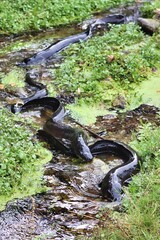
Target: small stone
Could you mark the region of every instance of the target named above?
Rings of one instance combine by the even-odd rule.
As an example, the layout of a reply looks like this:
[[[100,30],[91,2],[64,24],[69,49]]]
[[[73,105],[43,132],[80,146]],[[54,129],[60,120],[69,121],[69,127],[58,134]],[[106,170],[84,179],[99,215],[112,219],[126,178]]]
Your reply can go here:
[[[112,105],[114,107],[115,107],[119,108],[124,109],[126,105],[126,101],[124,96],[120,95],[119,95],[113,100]]]
[[[141,26],[143,30],[148,32],[153,33],[157,31],[160,26],[160,21],[158,20],[152,19],[142,18],[138,18],[138,22],[140,26]]]

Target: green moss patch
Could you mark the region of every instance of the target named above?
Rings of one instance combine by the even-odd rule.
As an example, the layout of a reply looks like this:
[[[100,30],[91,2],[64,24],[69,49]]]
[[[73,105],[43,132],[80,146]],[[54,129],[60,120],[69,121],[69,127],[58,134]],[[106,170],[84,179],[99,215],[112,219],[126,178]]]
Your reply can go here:
[[[96,120],[96,118],[97,116],[107,114],[108,112],[105,108],[104,106],[95,106],[93,105],[91,106],[84,103],[85,104],[77,105],[68,105],[67,107],[70,111],[71,109],[71,116],[78,121],[83,124],[88,125],[93,124]]]
[[[10,72],[6,74],[2,73],[1,74],[0,79],[0,83],[4,85],[4,88],[13,89],[11,90],[16,90],[17,88],[21,88],[25,86],[24,76],[25,74],[25,70],[18,68],[14,67]]]
[[[140,100],[144,103],[154,105],[158,107],[160,107],[160,69],[158,72],[154,73],[152,73],[147,81],[141,83],[139,87],[139,94],[142,95],[142,100]]]
[[[5,110],[0,110],[0,117],[1,121],[0,126],[0,144],[1,142],[0,151],[0,177],[0,210],[3,209],[7,201],[12,199],[16,197],[21,197],[33,194],[43,190],[43,188],[41,184],[42,182],[41,178],[43,169],[43,165],[51,159],[51,154],[47,149],[43,148],[41,144],[37,142],[32,143],[32,133],[27,129],[23,120],[19,117]]]

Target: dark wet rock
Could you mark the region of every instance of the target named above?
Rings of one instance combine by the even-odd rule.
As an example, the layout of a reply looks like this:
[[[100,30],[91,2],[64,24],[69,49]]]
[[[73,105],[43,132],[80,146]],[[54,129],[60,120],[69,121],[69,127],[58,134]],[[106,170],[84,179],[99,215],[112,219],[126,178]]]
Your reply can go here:
[[[61,93],[56,97],[64,104],[74,103],[75,101],[75,99],[76,95],[74,93],[68,94],[65,93]]]
[[[160,26],[160,21],[156,19],[139,18],[138,18],[138,22],[140,26],[141,26],[143,30],[149,33],[154,33],[154,32],[158,31],[158,30]]]
[[[6,210],[0,213],[0,239],[3,240],[17,240],[26,239],[28,240],[32,238],[30,236],[34,233],[35,223],[32,214],[32,208],[31,199],[26,199],[24,200],[19,200],[14,202],[7,205]]]
[[[67,199],[61,199],[55,198],[56,191],[51,191],[47,193],[43,194],[38,194],[32,197],[20,200],[15,201],[7,205],[6,210],[0,213],[0,234],[1,240],[22,240],[26,239],[29,240],[33,239],[37,236],[45,236],[45,239],[75,239],[74,235],[80,235],[85,233],[90,234],[100,221],[95,215],[99,213],[99,209],[106,206],[106,202],[95,201],[91,201],[91,199],[74,194],[68,188]],[[110,203],[110,207],[114,207],[115,204]],[[106,208],[106,216],[108,210]],[[59,192],[56,193],[59,195]]]
[[[76,175],[76,174],[79,169],[77,166],[64,164],[63,165],[61,164],[47,164],[44,174],[46,176],[50,176],[55,177],[60,181],[66,183],[68,183],[72,177]]]
[[[110,139],[114,139],[122,141],[127,142],[131,139],[131,134],[132,132],[137,130],[140,124],[145,123],[152,123],[160,127],[160,123],[159,114],[160,109],[154,106],[145,104],[143,104],[141,105],[135,109],[125,112],[117,114],[108,114],[104,116],[101,116],[97,117],[96,125],[96,129],[97,131],[97,127],[107,132],[107,138]]]

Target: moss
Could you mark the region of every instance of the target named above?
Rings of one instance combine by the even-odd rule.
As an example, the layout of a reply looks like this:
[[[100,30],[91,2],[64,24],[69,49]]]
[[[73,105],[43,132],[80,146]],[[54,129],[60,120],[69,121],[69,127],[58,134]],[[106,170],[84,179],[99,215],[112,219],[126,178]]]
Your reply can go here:
[[[159,78],[160,74],[160,70],[159,70],[154,73],[151,74],[147,81],[142,82],[139,87],[138,92],[141,96],[142,94],[141,101],[143,103],[154,105],[158,107],[160,107],[160,83]]]
[[[72,104],[67,106],[67,107],[71,112],[71,116],[78,121],[83,124],[88,125],[93,124],[96,120],[96,118],[97,116],[107,114],[108,112],[102,104],[102,106],[98,105],[100,106],[93,105],[91,106],[84,103],[83,103],[79,105],[74,105]]]
[[[37,142],[33,143],[31,140],[32,133],[28,128],[29,126],[19,117],[11,113],[6,110],[0,110],[0,116],[1,120],[0,127],[0,140],[1,144],[0,149],[0,176],[1,174],[0,183],[0,210],[3,209],[7,201],[17,197],[21,197],[39,192],[43,190],[41,177],[43,169],[43,165],[50,160],[52,156],[50,152],[44,148],[41,144]]]
[[[24,79],[24,75],[25,71],[22,69],[14,67],[10,72],[4,75],[2,72],[1,76],[0,83],[3,84],[4,88],[9,88],[16,90],[17,88],[21,88],[25,86],[25,83],[23,79]]]

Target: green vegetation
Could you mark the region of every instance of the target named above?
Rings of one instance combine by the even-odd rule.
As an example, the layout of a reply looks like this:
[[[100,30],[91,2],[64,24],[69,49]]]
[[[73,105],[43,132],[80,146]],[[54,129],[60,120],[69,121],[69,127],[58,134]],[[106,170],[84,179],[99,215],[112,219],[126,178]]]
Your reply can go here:
[[[103,229],[96,234],[96,235],[88,239],[113,240],[128,240],[132,239],[137,240],[150,240],[159,239],[160,211],[160,204],[159,200],[160,192],[160,181],[159,177],[160,171],[160,128],[154,128],[150,124],[142,126],[140,130],[138,135],[138,139],[132,142],[132,146],[137,150],[141,157],[142,161],[141,171],[138,175],[134,176],[133,180],[129,186],[129,187],[125,189],[126,196],[123,202],[124,212],[121,213],[117,212],[110,214],[111,221],[107,220],[105,229]]]
[[[41,178],[43,169],[43,164],[47,162],[52,158],[50,152],[43,148],[41,144],[37,142],[33,143],[31,139],[33,134],[31,131],[27,130],[26,124],[23,119],[11,113],[6,110],[0,110],[0,117],[1,121],[0,126],[0,144],[1,142],[0,151],[0,206],[0,210],[3,209],[7,201],[16,197],[22,197],[28,195],[34,194],[38,191],[42,191],[44,187],[42,187],[41,182],[42,182]]]
[[[84,103],[85,104],[80,105],[76,104],[75,105],[73,104],[67,105],[67,110],[68,108],[71,112],[71,116],[74,117],[72,118],[77,120],[82,124],[89,125],[95,123],[97,115],[98,116],[100,116],[108,113],[108,112],[104,106],[101,106],[101,108],[97,108],[97,106],[92,105],[92,111],[89,110],[91,110],[91,106]],[[87,116],[86,114],[87,111]]]
[[[140,102],[144,103],[144,102],[148,104],[154,105],[158,107],[160,107],[160,83],[159,79],[160,73],[160,69],[154,73],[150,74],[147,81],[144,81],[140,84],[138,93],[142,96],[142,97]],[[149,88],[149,92],[148,90]]]
[[[131,23],[124,25],[112,26],[109,32],[107,32],[102,36],[97,35],[86,42],[70,46],[67,50],[63,52],[64,60],[60,66],[53,70],[54,81],[47,86],[52,96],[59,92],[69,93],[74,93],[77,97],[79,105],[69,107],[75,114],[78,119],[82,118],[88,125],[97,111],[96,104],[100,104],[101,108],[104,113],[104,107],[112,105],[112,101],[120,94],[125,98],[128,105],[133,105],[133,99],[139,103],[140,95],[144,93],[139,90],[150,76],[156,74],[156,88],[153,80],[146,86],[147,92],[151,87],[151,91],[142,97],[141,102],[147,102],[146,97],[154,95],[155,91],[159,91],[158,86],[160,61],[159,63],[160,47],[160,32],[150,36],[144,35],[136,24]],[[114,212],[109,216],[112,221],[106,222],[106,228],[99,231],[93,239],[112,240],[130,239],[139,240],[143,239],[150,240],[159,239],[160,211],[159,199],[160,193],[160,183],[159,179],[160,169],[160,129],[154,127],[148,124],[143,126],[140,130],[135,139],[131,144],[141,156],[142,160],[141,172],[133,178],[133,180],[129,187],[125,189],[126,196],[123,202],[123,213]],[[43,164],[50,160],[51,154],[38,143],[32,141],[32,133],[28,130],[28,126],[24,119],[12,114],[5,110],[0,110],[0,144],[0,211],[4,208],[6,202],[14,198],[30,195],[43,190],[41,178],[43,170]],[[7,0],[2,0],[0,6],[0,34],[21,33],[25,31],[35,30],[69,24],[75,22],[79,22],[83,19],[90,17],[93,12],[107,9],[125,3],[136,2],[131,0],[91,0],[85,1],[75,0],[47,1],[37,0],[19,0],[15,1]],[[23,70],[18,70],[14,67],[8,75],[0,74],[1,84],[8,88],[12,89],[20,87],[24,87],[24,75]],[[142,10],[144,15],[149,17],[154,15],[153,9],[160,8],[159,0],[145,4]],[[8,46],[6,45],[1,54],[12,51],[17,51],[24,47],[23,42],[13,42]],[[83,118],[90,109],[94,105],[90,116],[88,113],[89,121]],[[156,103],[159,103],[159,98],[156,94]],[[98,113],[102,111],[98,109]]]
[[[153,67],[158,66],[160,53],[159,46],[159,35],[157,35],[150,37],[145,36],[137,25],[131,23],[129,24],[112,26],[110,32],[106,32],[103,36],[96,36],[86,42],[83,42],[79,45],[75,44],[65,51],[65,61],[57,68],[53,70],[54,82],[50,83],[54,86],[48,88],[63,92],[75,93],[79,99],[79,103],[86,102],[111,104],[112,100],[120,93],[129,100],[134,92],[135,87],[143,80],[147,78]]]
[[[152,1],[148,1],[148,2],[146,1],[144,5],[143,5],[141,9],[142,15],[144,17],[145,17],[149,18],[154,17],[155,13],[154,10],[160,8],[160,1],[158,0],[154,0]]]
[[[133,4],[135,3],[135,0],[91,0],[86,1],[74,0],[60,0],[62,1],[54,0],[55,1],[46,0],[45,2],[41,0],[27,0],[29,1],[21,0],[12,1],[10,0],[1,0],[0,9],[0,34],[22,33],[22,32],[47,28],[60,26],[82,21],[84,19],[91,17],[94,12],[102,11],[106,11],[107,9],[116,7],[120,5]],[[159,0],[157,0],[150,2],[146,2],[142,8],[144,16],[150,17],[154,15],[153,10],[160,7]]]
[[[7,88],[14,90],[16,90],[16,88],[21,88],[25,86],[25,83],[23,79],[24,77],[24,70],[19,68],[14,67],[8,74],[0,74],[1,80],[0,78],[0,83],[3,84],[4,87]]]
[[[108,8],[117,6],[121,4],[131,3],[135,0],[87,0],[89,1],[81,0],[60,0],[62,1],[56,0],[52,1],[48,0],[44,1],[40,0],[18,0],[14,1],[10,0],[1,0],[0,9],[0,33],[18,33],[30,30],[38,30],[46,28],[69,24],[75,22],[79,22],[83,19],[87,18],[91,16],[93,12],[98,11],[107,10]]]

